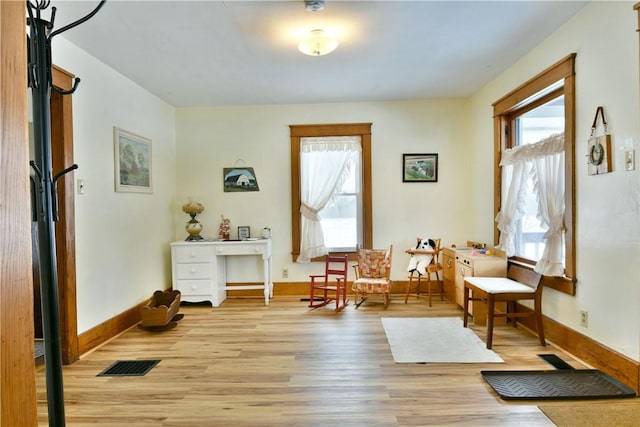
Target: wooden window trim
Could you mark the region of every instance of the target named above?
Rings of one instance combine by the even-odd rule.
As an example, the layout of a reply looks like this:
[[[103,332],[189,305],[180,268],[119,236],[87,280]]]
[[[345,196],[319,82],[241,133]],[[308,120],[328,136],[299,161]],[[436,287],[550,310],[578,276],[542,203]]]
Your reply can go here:
[[[291,151],[291,210],[292,262],[296,261],[300,251],[301,220],[299,211],[301,202],[300,193],[300,141],[302,137],[354,136],[360,136],[362,147],[362,171],[363,175],[362,192],[363,214],[363,247],[372,247],[373,238],[372,231],[372,195],[371,182],[372,178],[371,159],[371,123],[355,123],[353,124],[328,124],[290,125]],[[355,260],[355,252],[346,252],[350,260]],[[321,259],[312,259],[313,262]]]
[[[575,62],[576,54],[572,53],[537,75],[500,99],[493,104],[494,112],[494,218],[499,212],[501,205],[502,173],[499,163],[503,150],[511,146],[510,136],[505,136],[503,130],[509,123],[513,112],[523,109],[532,102],[531,98],[558,81],[564,80],[563,88],[565,107],[565,222],[567,229],[565,235],[565,246],[566,256],[565,277],[543,277],[544,285],[570,295],[575,295],[576,288],[575,223],[575,91]],[[519,259],[512,259],[509,263],[517,263],[532,269],[533,265],[529,262]],[[495,223],[494,228],[494,241],[496,245],[499,240],[499,231]],[[539,99],[543,99],[550,94],[545,94]]]

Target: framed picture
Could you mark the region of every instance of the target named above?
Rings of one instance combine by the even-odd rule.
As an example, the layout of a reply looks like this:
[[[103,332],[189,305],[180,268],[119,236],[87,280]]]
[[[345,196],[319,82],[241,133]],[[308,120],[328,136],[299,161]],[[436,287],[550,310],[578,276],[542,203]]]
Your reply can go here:
[[[223,168],[223,172],[224,192],[242,192],[259,191],[259,187],[253,167],[234,167],[232,168]]]
[[[403,154],[403,182],[437,182],[438,172],[438,153],[433,153],[431,154]]]
[[[116,127],[114,127],[115,174],[115,192],[124,192],[152,193],[152,149],[151,140]]]
[[[241,240],[245,240],[250,238],[250,227],[248,226],[239,226],[238,229],[238,239]]]

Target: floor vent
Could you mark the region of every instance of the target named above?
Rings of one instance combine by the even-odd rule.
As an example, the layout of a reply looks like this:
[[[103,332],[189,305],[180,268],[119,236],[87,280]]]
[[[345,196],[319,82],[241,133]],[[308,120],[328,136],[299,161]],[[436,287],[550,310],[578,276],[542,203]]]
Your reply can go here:
[[[158,364],[161,360],[133,360],[131,361],[118,361],[97,375],[98,376],[143,376]]]

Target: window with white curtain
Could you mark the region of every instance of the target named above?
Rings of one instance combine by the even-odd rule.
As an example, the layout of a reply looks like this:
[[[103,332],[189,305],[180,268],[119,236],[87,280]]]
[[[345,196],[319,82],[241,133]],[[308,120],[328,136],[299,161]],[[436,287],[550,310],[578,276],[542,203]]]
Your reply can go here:
[[[535,184],[543,181],[533,182],[538,176],[534,167],[534,156],[540,158],[554,148],[549,146],[559,140],[548,138],[554,135],[558,135],[564,133],[564,95],[558,97],[514,118],[514,148],[504,152],[501,162],[503,168],[502,181],[502,193],[508,196],[502,198],[501,213],[508,209],[517,209],[518,213],[509,233],[502,233],[501,246],[503,241],[508,237],[513,240],[504,246],[510,256],[516,256],[535,261],[541,260],[545,245],[545,234],[550,229],[546,221],[541,221],[541,214],[538,199],[541,194]],[[564,194],[564,181],[563,170],[560,168],[559,184]],[[509,196],[514,193],[518,193],[517,200],[510,200]],[[517,174],[524,174],[514,177],[514,167]],[[563,163],[556,166],[563,168]],[[561,143],[558,149],[562,150]],[[518,162],[523,163],[516,166]]]
[[[569,294],[575,294],[575,190],[574,186],[575,158],[575,54],[571,54],[510,92],[494,103],[495,169],[496,188],[494,206],[496,228],[495,241],[500,249],[505,251],[510,260],[529,267],[545,276],[544,285]]]
[[[343,137],[303,137],[300,141],[301,236],[299,262],[308,262],[313,258],[325,255],[330,252],[354,251],[360,242],[361,228],[360,213],[362,209],[361,184],[361,136],[345,136]]]
[[[321,261],[326,253],[347,255],[350,260],[355,260],[358,246],[372,247],[373,235],[372,225],[371,148],[371,123],[290,125],[291,149],[291,253],[293,262]]]

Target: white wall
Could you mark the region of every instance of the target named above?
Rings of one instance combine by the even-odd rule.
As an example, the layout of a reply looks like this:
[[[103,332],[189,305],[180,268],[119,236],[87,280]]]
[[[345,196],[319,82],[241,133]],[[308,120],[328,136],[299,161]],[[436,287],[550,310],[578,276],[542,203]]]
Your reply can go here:
[[[592,2],[557,32],[515,64],[471,99],[471,128],[474,169],[476,196],[472,202],[478,214],[473,217],[473,228],[485,241],[491,238],[492,199],[480,195],[482,189],[492,186],[492,177],[483,173],[492,167],[493,124],[491,104],[526,81],[572,52],[576,52],[576,193],[577,293],[575,297],[549,290],[544,293],[544,315],[586,335],[635,360],[640,360],[640,289],[638,285],[640,250],[639,169],[629,173],[624,167],[624,151],[631,149],[637,150],[640,142],[639,87],[637,14],[632,8],[634,2]],[[603,105],[612,136],[613,172],[599,176],[587,176],[586,149],[596,107]],[[580,326],[579,310],[587,310],[589,314],[588,328]]]
[[[79,168],[74,174],[75,179],[85,179],[86,194],[76,195],[76,239],[78,330],[81,333],[111,318],[150,297],[154,290],[168,288],[171,284],[168,244],[173,238],[173,200],[175,189],[174,109],[170,106],[63,39],[59,37],[54,39],[52,56],[55,64],[81,78],[81,82],[73,98],[74,142],[74,156]],[[153,172],[153,194],[116,193],[114,189],[114,153],[113,130],[114,125],[152,140]]]
[[[216,238],[222,213],[232,221],[232,238],[238,225],[248,225],[255,236],[264,225],[272,228],[274,251],[274,280],[278,282],[307,281],[309,273],[317,273],[318,265],[297,265],[291,261],[290,154],[289,124],[372,122],[373,213],[374,247],[394,246],[392,278],[405,280],[408,257],[403,251],[412,247],[417,236],[442,237],[444,244],[459,243],[474,237],[467,220],[473,213],[467,204],[471,185],[466,165],[470,162],[466,124],[468,120],[467,102],[463,100],[430,100],[369,103],[267,106],[189,109],[178,109],[176,115],[177,177],[177,197],[178,205],[186,202],[190,196],[204,204],[205,210],[200,217],[204,238]],[[402,183],[402,153],[439,153],[438,183]],[[260,187],[260,192],[223,193],[223,168],[238,165],[253,167]],[[259,267],[236,268],[230,267],[228,281],[250,281],[257,278],[251,272]],[[175,206],[176,240],[185,239],[184,225],[189,218]],[[281,270],[284,266],[289,269],[289,279],[281,279]],[[251,260],[230,260],[231,263],[255,262]]]

